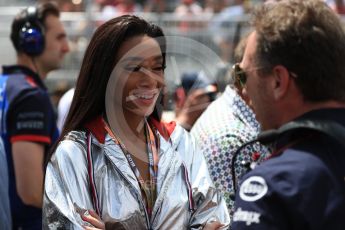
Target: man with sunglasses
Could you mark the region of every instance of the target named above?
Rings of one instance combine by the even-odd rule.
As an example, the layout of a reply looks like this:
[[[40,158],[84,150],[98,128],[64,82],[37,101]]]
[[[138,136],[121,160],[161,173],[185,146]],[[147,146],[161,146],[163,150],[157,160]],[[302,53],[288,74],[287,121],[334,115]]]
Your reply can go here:
[[[345,34],[342,23],[338,17],[324,2],[317,0],[285,0],[264,5],[254,13],[253,24],[254,31],[249,36],[243,59],[235,68],[237,77],[243,86],[243,93],[249,97],[250,103],[263,130],[258,139],[273,146],[272,156],[243,177],[236,194],[235,209],[231,230],[254,229],[274,229],[305,230],[328,229],[336,230],[345,228],[345,138],[341,137],[345,135]]]
[[[267,151],[262,145],[255,143],[240,151],[235,163],[234,170],[232,170],[231,164],[233,156],[240,146],[250,140],[255,139],[260,129],[260,125],[256,120],[253,112],[247,103],[247,99],[241,93],[242,86],[240,81],[235,75],[234,69],[230,70],[232,75],[224,92],[220,97],[211,104],[196,122],[190,133],[195,137],[196,141],[207,161],[211,177],[217,189],[221,191],[227,205],[231,219],[234,209],[234,186],[242,174],[247,172],[249,164],[254,161],[260,161],[265,158]],[[235,50],[235,60],[241,61],[247,37],[243,37]]]

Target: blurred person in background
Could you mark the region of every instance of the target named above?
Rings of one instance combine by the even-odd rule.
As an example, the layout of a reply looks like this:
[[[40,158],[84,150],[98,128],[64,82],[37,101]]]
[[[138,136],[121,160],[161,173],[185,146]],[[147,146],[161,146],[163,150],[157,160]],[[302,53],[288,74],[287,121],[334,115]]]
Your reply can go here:
[[[203,8],[202,7],[197,1],[193,0],[180,0],[180,2],[176,7],[174,11],[174,12],[176,15],[181,17],[191,15],[199,15],[203,12]]]
[[[219,47],[221,57],[224,62],[232,62],[231,57],[231,53],[233,52],[235,44],[234,43],[234,38],[240,34],[241,26],[239,22],[234,22],[234,18],[239,19],[245,15],[246,9],[244,4],[244,0],[235,0],[232,4],[228,6],[223,8],[220,12],[213,17],[209,23],[209,31],[213,36],[213,40],[215,44]]]
[[[50,99],[55,110],[59,107],[58,106],[59,102],[64,94],[70,89],[70,85],[69,85],[68,81],[62,80],[56,81],[52,89],[51,90],[50,95]]]
[[[217,97],[218,90],[216,84],[208,79],[203,71],[201,72],[187,72],[182,74],[181,81],[181,85],[175,89],[174,95],[175,109],[175,121],[187,130],[190,131],[193,126],[195,122],[205,110],[210,103]]]
[[[261,0],[233,0],[230,5],[225,7],[223,3],[223,7],[219,13],[214,15],[214,17],[210,20],[208,28],[209,32],[213,37],[213,42],[218,46],[221,57],[224,62],[230,63],[234,63],[233,56],[234,50],[237,45],[239,41],[241,36],[246,28],[242,23],[246,23],[247,19],[245,16],[250,11],[252,7],[262,2]]]
[[[248,98],[243,95],[241,81],[240,83],[233,74],[223,94],[215,101],[210,104],[206,110],[195,123],[191,131],[192,136],[196,139],[196,142],[200,148],[206,159],[211,177],[217,189],[221,191],[227,204],[231,219],[234,212],[234,185],[239,179],[244,174],[248,171],[248,164],[261,161],[268,155],[266,148],[259,144],[255,143],[242,150],[238,153],[236,153],[243,144],[256,138],[260,130],[260,126],[256,119],[254,114],[248,103]],[[239,63],[242,59],[246,43],[247,36],[244,36],[238,45],[235,50],[235,60]],[[235,153],[237,156],[234,166],[231,163]],[[224,78],[228,78],[225,74]]]
[[[73,1],[69,0],[58,0],[60,1],[56,1],[61,12],[82,12],[85,8],[85,1],[81,1],[78,3],[74,3]],[[41,0],[40,2],[42,2]]]
[[[9,191],[8,176],[7,159],[5,150],[2,139],[0,139],[0,185],[1,183],[0,192],[0,229],[5,229],[3,230],[11,229],[11,221],[12,223],[11,216],[10,206]]]
[[[1,118],[1,134],[4,141],[8,163],[9,177],[9,189],[12,217],[13,229],[41,229],[42,221],[43,177],[44,179],[43,163],[49,148],[58,137],[58,131],[56,127],[56,120],[46,87],[43,82],[49,72],[60,68],[64,57],[69,48],[64,27],[59,19],[59,10],[55,4],[49,2],[33,7],[29,7],[20,12],[13,20],[10,37],[17,54],[17,64],[3,67],[3,74],[0,79],[1,92],[3,96],[0,102],[3,116]]]
[[[64,93],[58,103],[57,110],[57,126],[60,132],[61,131],[62,131],[65,121],[66,118],[68,113],[73,99],[75,88],[72,88],[68,90],[68,91]]]
[[[144,11],[143,10],[142,6],[139,4],[134,0],[96,0],[96,4],[97,3],[99,7],[99,11],[101,12],[100,21],[96,22],[98,26],[110,19],[121,15],[128,14],[134,14],[140,12]]]
[[[325,1],[335,12],[339,14],[343,14],[344,16],[345,12],[345,5],[344,0],[325,0]]]
[[[174,11],[174,15],[176,16],[177,21],[179,21],[179,25],[178,25],[180,30],[186,32],[200,28],[202,25],[202,23],[200,23],[201,18],[203,14],[203,9],[201,5],[195,0],[181,0],[179,4],[176,7]],[[199,18],[196,17],[201,17]]]
[[[285,230],[318,230],[322,229],[343,230],[345,225],[345,121],[345,32],[339,16],[321,0],[285,0],[263,5],[254,12],[252,23],[254,31],[249,35],[243,59],[236,68],[236,75],[243,85],[243,94],[248,97],[251,105],[264,132],[258,135],[261,142],[272,146],[272,154],[270,158],[259,165],[241,178],[241,182],[236,194],[235,209],[232,225],[233,230],[253,229],[258,230],[276,229]]]
[[[206,13],[217,14],[221,12],[227,5],[227,0],[205,0],[204,5],[204,9],[202,10]]]
[[[141,12],[143,10],[141,5],[134,0],[117,0],[116,10],[120,15],[124,14],[128,14],[137,12]]]
[[[147,0],[144,5],[143,11],[147,13],[159,13],[157,14],[164,13],[167,9],[167,4],[165,0]]]

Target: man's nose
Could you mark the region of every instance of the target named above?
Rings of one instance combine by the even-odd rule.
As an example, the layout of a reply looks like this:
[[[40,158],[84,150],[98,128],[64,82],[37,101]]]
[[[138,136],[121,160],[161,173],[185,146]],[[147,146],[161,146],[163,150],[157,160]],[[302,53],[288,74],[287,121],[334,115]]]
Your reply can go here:
[[[63,42],[62,47],[62,52],[65,53],[69,52],[70,50],[69,44],[67,39],[66,38]]]
[[[247,90],[245,86],[241,89],[241,91],[242,95],[246,97],[248,97]]]

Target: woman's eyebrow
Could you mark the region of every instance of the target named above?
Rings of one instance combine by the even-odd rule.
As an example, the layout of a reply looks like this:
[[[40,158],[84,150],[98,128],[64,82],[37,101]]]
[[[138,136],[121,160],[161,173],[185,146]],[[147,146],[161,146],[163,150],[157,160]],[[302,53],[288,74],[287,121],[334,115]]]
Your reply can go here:
[[[145,60],[146,58],[135,56],[131,56],[133,57],[127,57],[123,59],[120,61],[121,63],[136,62],[141,62]],[[154,61],[162,61],[163,59],[164,58],[160,55],[156,55],[158,56],[154,56]]]
[[[134,57],[127,57],[123,59],[120,61],[121,63],[126,62],[131,62],[142,61],[145,59],[141,57],[137,57],[133,56]]]

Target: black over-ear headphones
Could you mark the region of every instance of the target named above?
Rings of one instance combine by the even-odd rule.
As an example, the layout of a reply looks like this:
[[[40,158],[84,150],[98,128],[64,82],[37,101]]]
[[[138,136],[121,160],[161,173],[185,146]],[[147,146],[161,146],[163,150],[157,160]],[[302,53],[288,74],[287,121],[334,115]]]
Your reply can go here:
[[[24,25],[23,25],[19,31],[19,39],[18,43],[20,50],[30,56],[37,56],[41,54],[43,52],[44,48],[44,27],[40,21],[39,20],[38,12],[36,7],[28,7],[25,11]]]

